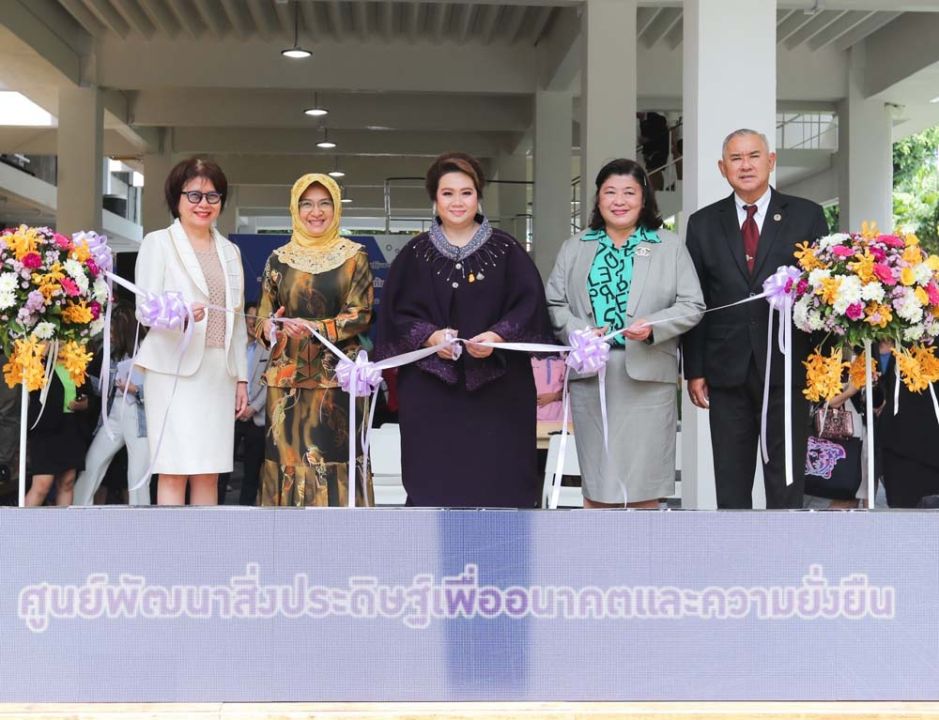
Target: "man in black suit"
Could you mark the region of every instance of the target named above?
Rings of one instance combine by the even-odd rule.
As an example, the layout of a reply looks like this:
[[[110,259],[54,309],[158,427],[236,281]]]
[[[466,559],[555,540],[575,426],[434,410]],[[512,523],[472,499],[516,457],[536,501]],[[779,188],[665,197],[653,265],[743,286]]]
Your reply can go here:
[[[726,137],[718,167],[734,191],[730,196],[692,214],[687,221],[686,241],[709,308],[725,305],[762,292],[763,282],[781,266],[795,264],[794,251],[797,243],[813,240],[829,233],[821,206],[808,200],[781,194],[768,184],[776,159],[764,135],[752,130],[740,129]],[[760,433],[768,334],[768,304],[761,300],[708,314],[683,340],[684,373],[692,403],[709,411],[718,508],[750,509]],[[793,329],[793,485],[786,486],[784,450],[784,359],[775,340],[778,324],[774,321],[767,433],[769,461],[763,465],[767,508],[802,508],[804,468],[808,429],[808,405],[801,392],[806,374],[802,363],[811,348],[808,335]]]

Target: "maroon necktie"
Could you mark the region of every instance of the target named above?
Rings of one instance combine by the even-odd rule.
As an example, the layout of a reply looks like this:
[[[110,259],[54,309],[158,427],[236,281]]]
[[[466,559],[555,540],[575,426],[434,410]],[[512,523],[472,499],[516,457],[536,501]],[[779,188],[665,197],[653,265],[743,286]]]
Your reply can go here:
[[[741,227],[748,270],[752,273],[754,266],[759,240],[759,229],[754,217],[758,209],[756,205],[747,205],[743,207],[747,211],[747,216]]]

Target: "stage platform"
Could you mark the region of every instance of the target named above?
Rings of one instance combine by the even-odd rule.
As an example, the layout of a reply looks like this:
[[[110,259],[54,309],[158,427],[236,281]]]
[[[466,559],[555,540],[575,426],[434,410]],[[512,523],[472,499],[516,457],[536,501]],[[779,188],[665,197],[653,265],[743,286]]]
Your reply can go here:
[[[847,717],[853,720],[911,720],[923,718],[939,718],[939,703],[808,702],[804,703],[389,703],[294,703],[102,704],[48,704],[0,705],[0,720],[26,719],[31,720],[381,720],[595,720],[756,720],[827,720]]]
[[[0,717],[431,718],[782,717],[939,717],[939,705],[863,704],[884,702],[939,703],[939,572],[939,514],[930,511],[782,512],[533,511],[408,509],[104,508],[0,509],[0,704]]]

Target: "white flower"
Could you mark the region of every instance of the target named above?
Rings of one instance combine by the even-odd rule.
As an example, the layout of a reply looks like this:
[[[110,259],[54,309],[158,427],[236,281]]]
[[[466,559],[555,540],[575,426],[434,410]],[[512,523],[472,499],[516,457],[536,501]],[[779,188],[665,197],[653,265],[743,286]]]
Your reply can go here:
[[[939,336],[939,320],[933,319],[926,324],[926,332],[929,336],[934,337]]]
[[[876,281],[864,284],[861,290],[861,298],[865,301],[872,301],[882,303],[884,299],[885,293],[884,289],[881,283]]]
[[[851,275],[841,278],[833,307],[838,314],[844,314],[850,305],[860,302],[861,298],[861,281],[857,276]]]
[[[808,314],[812,299],[811,295],[804,295],[796,302],[793,308],[793,321],[797,328],[804,331],[809,331]]]
[[[92,321],[89,326],[89,332],[91,336],[95,336],[102,332],[104,328],[104,318],[105,317],[101,316],[97,319]]]
[[[0,291],[0,309],[6,309],[12,306],[16,303],[16,297],[14,291]]]
[[[94,281],[93,288],[93,294],[94,300],[103,305],[108,301],[108,287],[107,283],[103,278],[99,277]]]
[[[824,321],[821,314],[818,310],[813,309],[808,311],[807,322],[809,331],[816,331],[821,330],[824,326]]]
[[[74,259],[67,259],[64,264],[63,267],[66,272],[72,279],[77,280],[80,276],[84,276],[84,272],[81,263]]]
[[[820,269],[816,268],[809,273],[808,283],[813,288],[820,287],[822,279],[826,279],[831,277],[831,269]]]
[[[932,271],[926,263],[920,263],[913,268],[916,283],[923,286],[928,284],[932,277]]]
[[[826,249],[830,247],[848,242],[849,244],[851,239],[849,234],[843,233],[837,233],[824,237],[819,240],[819,245],[822,249]]]
[[[913,293],[908,293],[896,299],[894,305],[898,316],[903,319],[911,323],[917,323],[921,321],[923,317],[923,311],[920,303]]]
[[[903,339],[906,341],[916,341],[922,338],[925,330],[921,324],[916,324],[903,330]]]
[[[55,326],[53,323],[44,321],[37,324],[33,331],[33,335],[37,338],[43,340],[52,338],[55,332]]]
[[[0,293],[15,292],[18,282],[18,278],[15,272],[7,272],[0,275]]]

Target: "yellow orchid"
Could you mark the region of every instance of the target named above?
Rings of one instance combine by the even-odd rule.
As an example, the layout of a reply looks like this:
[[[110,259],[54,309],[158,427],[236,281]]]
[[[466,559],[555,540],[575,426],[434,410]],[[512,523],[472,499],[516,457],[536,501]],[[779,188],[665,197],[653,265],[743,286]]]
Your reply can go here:
[[[874,270],[875,259],[869,250],[865,250],[864,254],[856,256],[858,259],[854,262],[848,264],[849,269],[853,270],[864,284],[877,280]]]
[[[900,275],[900,283],[905,286],[913,286],[916,282],[916,278],[915,273],[913,269],[909,267],[904,267],[906,268],[902,268]]]
[[[886,327],[892,321],[893,317],[892,310],[889,305],[874,302],[870,302],[865,309],[865,321],[871,325],[881,328]]]
[[[866,353],[861,353],[855,357],[850,366],[849,371],[850,382],[856,388],[861,389],[866,386]],[[872,359],[872,373],[876,373],[878,368],[878,363],[876,359]]]
[[[841,279],[838,277],[831,277],[821,279],[821,285],[816,289],[816,293],[821,296],[823,302],[829,305],[833,305],[836,301],[838,292],[841,284]]]
[[[804,396],[811,402],[818,402],[823,399],[829,401],[841,392],[842,386],[841,376],[844,369],[849,367],[849,363],[843,361],[840,348],[834,348],[828,356],[823,355],[816,349],[803,364],[806,369],[806,387],[803,391]]]
[[[42,388],[45,382],[45,371],[42,359],[45,349],[45,344],[34,338],[15,340],[13,350],[7,362],[3,368],[4,378],[7,383],[8,387],[12,388],[19,384],[25,384],[29,392]]]
[[[864,239],[870,241],[881,235],[876,222],[872,221],[863,221],[861,227],[861,235]]]
[[[911,351],[906,349],[895,348],[891,351],[894,357],[904,385],[912,392],[922,393],[929,385],[924,376],[918,359]]]
[[[797,260],[801,268],[807,272],[809,272],[814,269],[826,269],[828,265],[819,260],[814,251],[808,242],[804,242],[796,245],[796,250],[794,256]]]
[[[917,245],[910,246],[908,245],[904,250],[902,256],[901,256],[903,260],[913,266],[917,265],[922,262],[923,258],[922,250]]]
[[[70,341],[62,345],[59,351],[58,357],[58,361],[69,373],[72,379],[78,386],[85,382],[86,372],[88,365],[93,357],[92,353],[87,351],[86,347],[75,341]]]
[[[91,311],[84,302],[79,303],[69,302],[62,311],[62,317],[65,322],[75,324],[88,324],[94,319]]]

